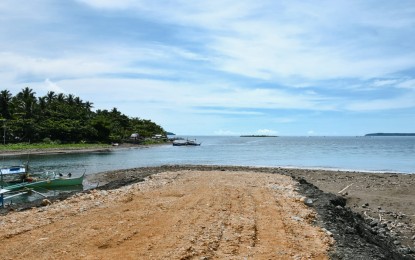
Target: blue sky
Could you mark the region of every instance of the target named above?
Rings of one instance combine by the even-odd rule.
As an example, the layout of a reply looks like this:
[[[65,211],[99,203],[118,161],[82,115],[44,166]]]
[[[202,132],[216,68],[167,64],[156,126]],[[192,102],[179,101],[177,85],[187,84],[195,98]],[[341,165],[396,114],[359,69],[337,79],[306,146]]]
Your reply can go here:
[[[410,0],[390,1],[325,1],[223,0],[195,1],[173,0],[166,1],[128,0],[34,0],[1,0],[0,8],[0,88],[10,90],[14,95],[25,87],[31,87],[39,96],[51,91],[74,94],[94,103],[94,109],[111,109],[115,107],[129,116],[150,119],[172,132],[184,135],[230,135],[253,134],[302,135],[361,135],[371,132],[415,132],[415,2]]]

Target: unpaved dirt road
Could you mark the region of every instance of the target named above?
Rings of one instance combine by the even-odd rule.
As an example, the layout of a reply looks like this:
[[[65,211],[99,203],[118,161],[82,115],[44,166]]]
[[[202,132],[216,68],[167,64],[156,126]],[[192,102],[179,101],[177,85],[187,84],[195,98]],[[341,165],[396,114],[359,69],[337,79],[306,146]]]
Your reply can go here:
[[[43,208],[13,213],[0,217],[0,258],[5,259],[328,259],[327,252],[333,240],[323,230],[310,224],[316,214],[302,203],[299,196],[295,191],[295,184],[290,177],[274,174],[260,174],[253,172],[189,171],[166,172],[151,176],[146,181],[109,191],[92,191],[88,194],[80,194],[74,197]]]

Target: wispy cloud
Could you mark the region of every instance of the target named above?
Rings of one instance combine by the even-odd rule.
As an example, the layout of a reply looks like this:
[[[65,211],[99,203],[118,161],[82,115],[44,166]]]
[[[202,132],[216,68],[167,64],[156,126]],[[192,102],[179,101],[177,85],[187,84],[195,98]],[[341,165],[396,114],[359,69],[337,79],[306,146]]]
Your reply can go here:
[[[278,131],[269,129],[261,129],[257,130],[256,134],[261,135],[277,135],[278,133]]]
[[[414,109],[415,70],[415,50],[412,45],[415,32],[415,5],[410,1],[389,2],[367,1],[281,1],[215,0],[209,1],[87,0],[75,0],[62,3],[50,0],[31,2],[4,0],[0,4],[0,81],[14,92],[29,85],[39,93],[51,90],[76,94],[95,103],[96,108],[118,107],[133,116],[145,116],[160,120],[167,128],[187,130],[171,118],[185,118],[206,123],[192,126],[194,132],[205,131],[212,133],[221,129],[237,133],[239,128],[254,132],[258,129],[280,129],[280,125],[294,127],[301,130],[284,130],[291,133],[306,133],[307,129],[319,129],[312,124],[321,124],[334,113],[352,122],[356,119],[348,113],[359,113],[377,116],[385,111]],[[321,113],[306,124],[306,117],[316,112]],[[304,116],[293,116],[296,111]],[[247,125],[259,124],[255,128]]]
[[[399,109],[406,109],[415,107],[415,92],[413,93],[408,93],[404,95],[399,96],[386,99],[381,99],[365,100],[357,102],[351,102],[346,108],[352,111],[381,111]]]

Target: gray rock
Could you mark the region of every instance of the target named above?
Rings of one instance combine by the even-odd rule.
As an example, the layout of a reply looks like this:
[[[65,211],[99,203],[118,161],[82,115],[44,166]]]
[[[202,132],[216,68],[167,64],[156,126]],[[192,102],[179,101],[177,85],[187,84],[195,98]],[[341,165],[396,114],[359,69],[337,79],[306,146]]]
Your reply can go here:
[[[366,203],[361,206],[363,208],[367,208],[369,205],[369,203]]]
[[[386,233],[386,229],[382,228],[380,228],[378,232],[381,234],[382,234]]]
[[[304,202],[304,204],[311,207],[313,204],[313,200],[309,198],[307,198]]]
[[[377,226],[379,223],[379,221],[378,220],[374,220],[370,222],[370,226],[373,227]]]
[[[405,255],[409,254],[413,254],[415,252],[411,249],[406,247],[401,247],[400,249],[399,247],[399,252]]]

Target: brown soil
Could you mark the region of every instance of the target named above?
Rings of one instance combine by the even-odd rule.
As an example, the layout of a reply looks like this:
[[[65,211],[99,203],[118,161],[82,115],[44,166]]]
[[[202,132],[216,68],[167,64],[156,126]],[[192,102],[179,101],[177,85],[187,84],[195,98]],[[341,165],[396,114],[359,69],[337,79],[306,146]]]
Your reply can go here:
[[[290,177],[276,174],[262,174],[246,171],[192,171],[181,170],[173,172],[164,172],[150,176],[146,181],[126,186],[113,190],[94,190],[45,207],[0,216],[1,259],[196,259],[327,259],[329,247],[333,241],[329,232],[311,224],[314,220],[316,213],[302,202],[303,198],[296,192],[296,183]]]

